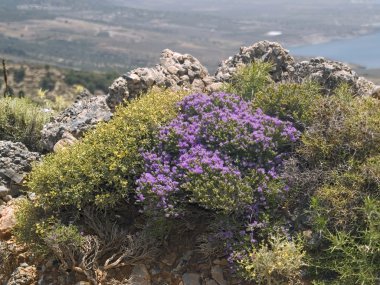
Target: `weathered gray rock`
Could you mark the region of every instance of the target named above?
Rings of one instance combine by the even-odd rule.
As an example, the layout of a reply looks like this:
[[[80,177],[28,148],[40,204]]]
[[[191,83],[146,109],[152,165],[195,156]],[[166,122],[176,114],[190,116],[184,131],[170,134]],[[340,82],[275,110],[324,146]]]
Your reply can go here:
[[[352,89],[355,95],[362,96],[371,95],[375,87],[373,83],[365,79],[360,77],[348,66],[342,63],[325,59],[321,57],[311,59],[310,61],[303,61],[295,64],[294,67],[295,71],[292,80],[297,83],[301,83],[308,80],[314,81],[320,84],[324,93],[328,95],[337,87],[343,83],[347,83]]]
[[[12,201],[8,203],[5,207],[2,207],[0,214],[0,240],[6,240],[10,238],[12,233],[12,231],[16,223],[16,219],[15,214],[16,203]]]
[[[130,277],[134,285],[135,284],[146,285],[150,285],[151,283],[151,278],[149,272],[144,264],[136,264],[133,269]]]
[[[111,109],[125,100],[129,100],[135,98],[144,93],[154,86],[166,88],[171,88],[175,90],[183,88],[197,92],[205,90],[205,87],[215,82],[214,78],[209,75],[207,69],[194,57],[188,54],[182,54],[166,49],[161,54],[160,63],[152,68],[138,68],[115,80],[109,89],[109,93],[107,99],[107,103]]]
[[[240,66],[250,64],[248,63],[259,61],[270,62],[274,65],[271,74],[272,79],[276,82],[286,81],[290,79],[295,71],[293,66],[295,62],[293,57],[289,55],[289,51],[285,49],[278,43],[266,41],[261,41],[249,47],[241,47],[239,53],[222,62],[216,72],[215,76],[216,82],[225,82],[230,80],[232,76]]]
[[[37,278],[37,270],[35,266],[30,266],[26,264],[22,264],[22,266],[20,266],[12,273],[11,277],[6,284],[9,285],[26,285],[37,284],[38,279]]]
[[[207,279],[204,284],[205,285],[218,285],[218,284],[215,280],[211,279]]]
[[[78,141],[72,134],[66,131],[63,134],[61,139],[55,144],[53,148],[54,152],[56,152],[60,150],[70,146],[74,144]]]
[[[6,197],[8,194],[9,196],[10,190],[10,189],[3,185],[0,185],[0,199]]]
[[[112,113],[106,102],[106,96],[97,96],[88,98],[78,101],[58,115],[53,121],[45,125],[41,133],[42,135],[42,144],[44,149],[48,151],[52,151],[55,145],[62,137],[65,132],[72,134],[75,138],[79,138],[83,136],[84,132],[92,128],[101,121],[107,121],[111,119]]]
[[[227,285],[227,281],[224,278],[223,274],[223,270],[221,266],[217,265],[216,265],[211,268],[211,275],[214,280],[220,285]]]
[[[26,146],[21,143],[16,143],[8,141],[0,141],[0,184],[1,196],[12,195],[18,195],[17,191],[19,190],[19,186],[23,180],[25,176],[31,169],[31,164],[35,161],[37,161],[40,157],[39,153],[29,151]],[[3,188],[8,188],[8,194],[6,189]]]
[[[371,96],[374,98],[380,99],[380,86],[375,86],[373,89]]]
[[[182,275],[182,279],[183,285],[201,285],[200,280],[200,274],[194,273],[186,273]]]

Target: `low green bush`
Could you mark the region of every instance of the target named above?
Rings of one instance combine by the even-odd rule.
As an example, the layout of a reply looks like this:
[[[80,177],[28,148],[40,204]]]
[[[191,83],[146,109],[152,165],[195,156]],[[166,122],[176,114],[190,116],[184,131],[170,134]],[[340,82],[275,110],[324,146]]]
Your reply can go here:
[[[28,179],[27,186],[39,196],[39,203],[45,207],[50,207],[54,209],[61,209],[65,207],[73,207],[77,209],[82,209],[87,205],[95,205],[102,208],[112,207],[127,198],[134,186],[136,176],[143,171],[143,161],[139,149],[146,148],[154,143],[155,138],[154,134],[158,128],[176,115],[177,111],[176,104],[185,94],[168,91],[154,90],[140,99],[134,100],[125,107],[120,107],[111,121],[107,123],[100,123],[95,130],[89,132],[84,139],[73,146],[53,154],[47,155],[41,164],[35,166]]]
[[[39,150],[39,142],[41,137],[40,132],[42,129],[43,125],[49,121],[51,115],[35,104],[24,98],[12,98],[9,97],[5,98],[0,98],[0,140],[7,140],[24,143],[30,150]]]
[[[368,97],[354,97],[345,85],[336,90],[335,96],[323,97],[315,101],[311,109],[310,119],[312,124],[306,131],[302,137],[303,147],[300,148],[299,152],[303,158],[308,164],[317,167],[336,167],[342,164],[346,164],[354,160],[356,164],[362,162],[371,156],[379,153],[380,149],[380,111],[380,101],[374,98]]]
[[[380,278],[380,200],[366,198],[364,202],[364,206],[360,208],[363,214],[365,226],[363,230],[355,233],[343,231],[339,231],[335,233],[327,232],[326,236],[330,243],[328,250],[328,258],[324,260],[324,267],[337,273],[338,275],[334,284],[345,284],[349,285],[360,284],[372,285],[379,284]]]
[[[225,84],[223,88],[225,92],[239,95],[243,97],[244,99],[249,100],[253,98],[257,92],[265,90],[265,89],[272,81],[269,73],[273,66],[269,63],[258,61],[250,64],[239,67],[236,72],[232,77],[229,83]]]
[[[259,284],[267,285],[276,284],[300,284],[301,278],[301,269],[305,264],[304,259],[305,253],[300,242],[290,241],[285,237],[280,235],[275,235],[270,237],[267,241],[261,243],[257,246],[250,249],[248,255],[244,255],[240,259],[238,255],[235,257],[237,261],[239,271],[245,279],[253,281]]]
[[[290,121],[296,124],[297,127],[304,127],[312,123],[310,116],[311,109],[314,107],[313,102],[321,99],[320,88],[317,84],[310,82],[306,82],[302,84],[286,83],[276,85],[272,84],[263,90],[259,91],[254,95],[252,100],[253,108],[261,108],[267,115],[279,117],[280,119]]]

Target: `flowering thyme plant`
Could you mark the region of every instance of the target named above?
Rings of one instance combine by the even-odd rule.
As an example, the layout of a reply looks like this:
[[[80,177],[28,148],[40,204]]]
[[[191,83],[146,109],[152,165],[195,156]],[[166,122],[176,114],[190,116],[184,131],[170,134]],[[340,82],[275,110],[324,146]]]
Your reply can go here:
[[[227,213],[242,210],[263,198],[266,192],[271,192],[270,185],[272,181],[278,179],[278,169],[281,164],[282,158],[289,145],[298,139],[299,133],[290,123],[266,115],[259,109],[252,111],[250,104],[237,95],[222,93],[214,93],[210,95],[196,94],[188,96],[179,103],[179,113],[177,117],[159,131],[157,147],[143,153],[145,161],[145,171],[138,180],[137,199],[149,208],[156,208],[163,209],[167,216],[178,215],[182,207],[188,203],[194,203],[207,209],[222,211]]]

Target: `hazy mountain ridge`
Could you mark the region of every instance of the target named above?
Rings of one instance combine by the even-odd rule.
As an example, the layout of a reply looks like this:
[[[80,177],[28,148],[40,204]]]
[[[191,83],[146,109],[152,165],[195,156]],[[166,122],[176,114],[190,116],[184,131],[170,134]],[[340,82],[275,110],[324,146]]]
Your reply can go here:
[[[216,69],[216,63],[235,50],[236,46],[247,45],[259,40],[266,39],[278,41],[288,48],[294,45],[321,42],[360,35],[377,31],[376,23],[380,23],[380,5],[375,1],[360,3],[340,0],[332,1],[285,1],[271,0],[266,2],[241,0],[232,2],[220,0],[181,2],[171,0],[155,1],[86,0],[82,1],[62,0],[55,1],[39,0],[28,1],[24,0],[4,0],[0,5],[0,54],[15,59],[26,59],[80,69],[117,70],[124,72],[138,66],[152,65],[156,63],[156,54],[166,48],[185,53],[191,53],[212,69]],[[281,31],[282,33],[274,37],[267,34],[271,31]]]

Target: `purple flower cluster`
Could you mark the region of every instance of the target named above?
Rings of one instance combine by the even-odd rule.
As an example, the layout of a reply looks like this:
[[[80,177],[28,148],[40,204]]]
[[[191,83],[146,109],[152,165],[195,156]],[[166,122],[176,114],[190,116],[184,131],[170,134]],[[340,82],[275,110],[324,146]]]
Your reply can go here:
[[[210,95],[196,94],[188,96],[179,103],[179,113],[177,117],[159,131],[158,144],[155,149],[142,153],[145,160],[145,171],[138,180],[137,196],[138,200],[148,206],[152,206],[164,209],[167,215],[177,214],[179,207],[182,203],[192,202],[209,209],[232,211],[254,202],[255,195],[267,190],[268,181],[278,178],[277,172],[282,160],[283,153],[291,143],[298,139],[299,133],[290,123],[266,115],[259,109],[253,111],[250,105],[237,95],[222,93],[214,93]]]

